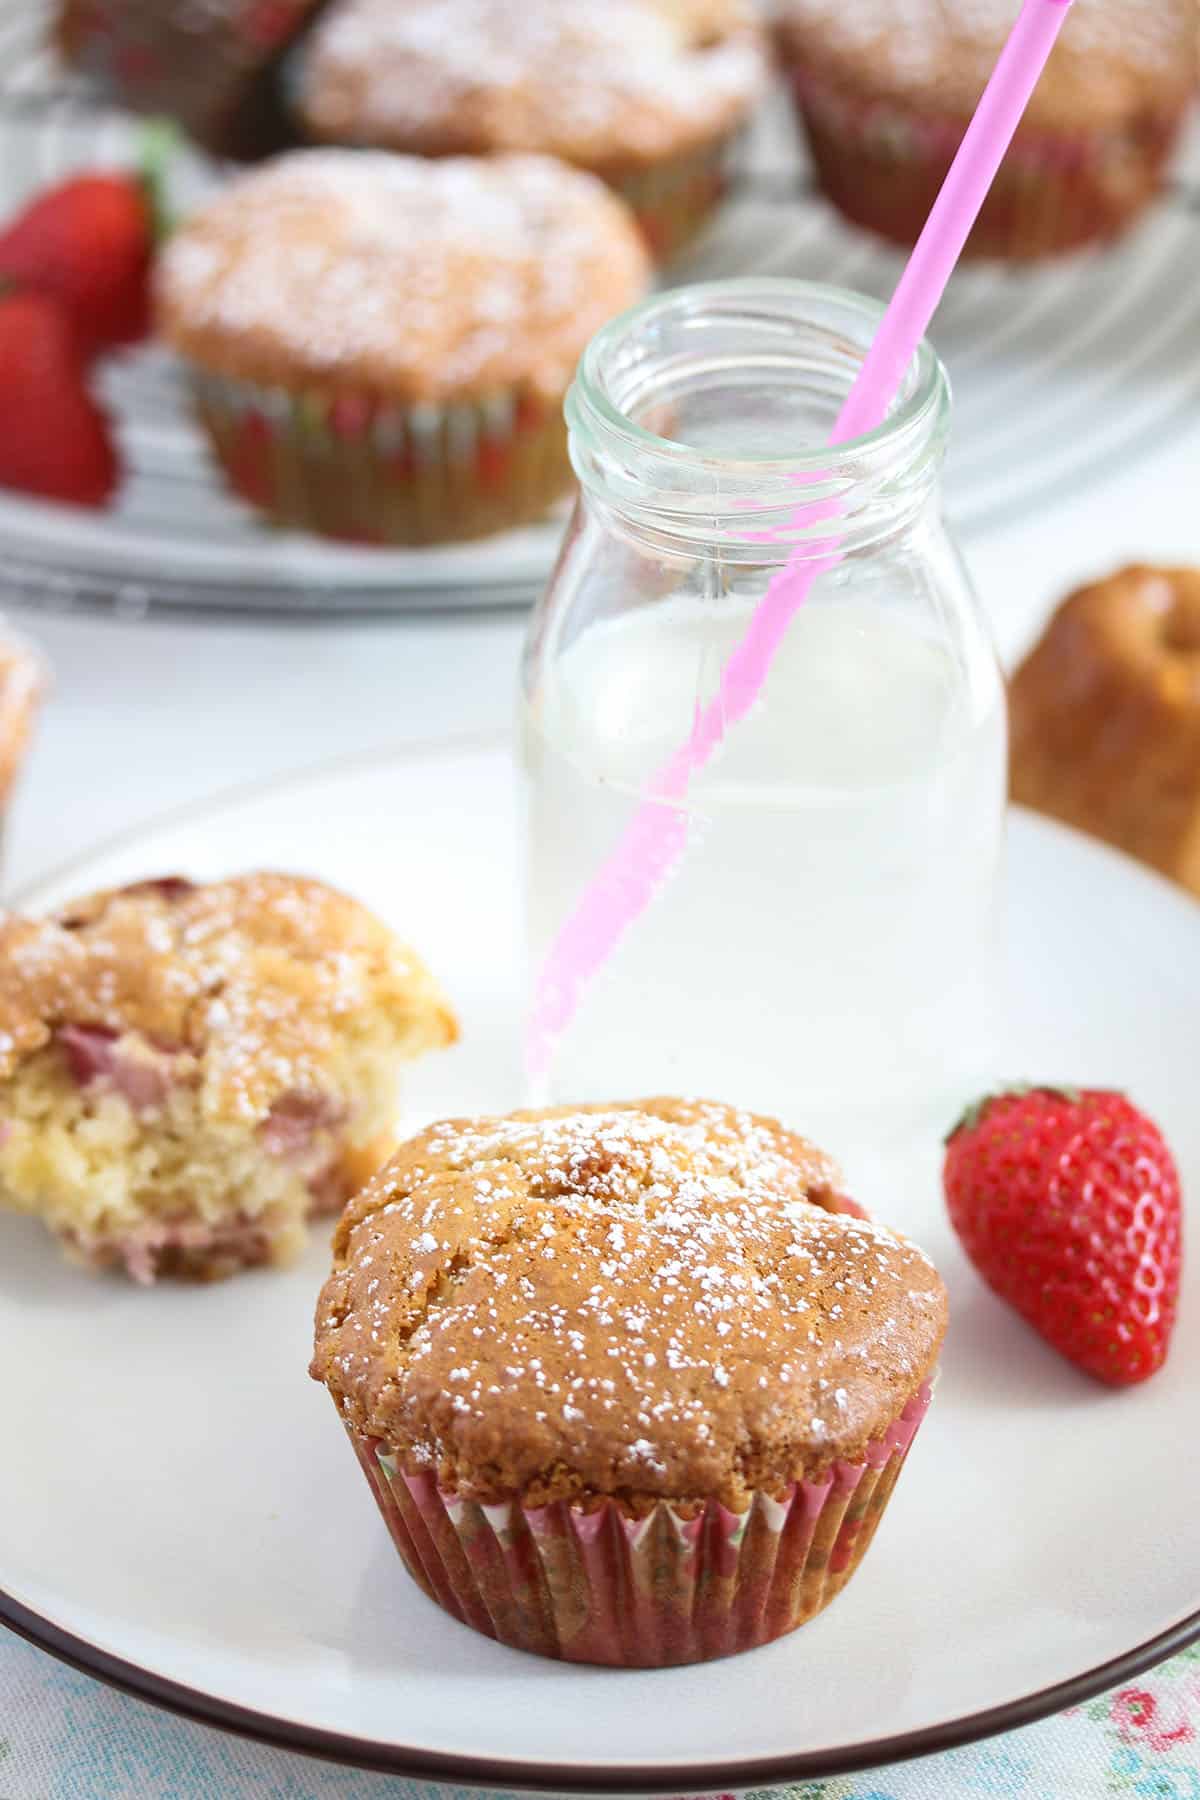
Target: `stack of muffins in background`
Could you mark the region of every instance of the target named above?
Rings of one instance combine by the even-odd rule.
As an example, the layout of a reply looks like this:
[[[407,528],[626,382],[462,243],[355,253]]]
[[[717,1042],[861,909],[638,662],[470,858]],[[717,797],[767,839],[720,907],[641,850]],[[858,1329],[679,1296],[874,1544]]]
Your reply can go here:
[[[825,194],[850,220],[906,244],[922,224],[1017,10],[1019,0],[775,1],[771,20],[749,0],[396,0],[162,0],[61,0],[58,40],[65,57],[136,109],[173,113],[210,150],[246,157],[267,144],[292,145],[264,168],[239,175],[174,237],[162,270],[161,330],[191,368],[199,416],[234,491],[275,522],[357,542],[418,544],[475,538],[537,517],[571,485],[560,406],[576,360],[594,329],[637,299],[653,272],[697,236],[724,194],[730,150],[767,94],[772,36]],[[1093,0],[1073,13],[971,242],[974,253],[1018,262],[1106,241],[1133,224],[1159,190],[1198,83],[1193,0]]]
[[[177,235],[162,268],[162,331],[192,368],[199,414],[234,490],[277,522],[356,542],[418,544],[478,537],[540,516],[571,484],[561,403],[576,362],[592,333],[646,290],[653,256],[672,255],[697,232],[720,199],[726,151],[767,85],[766,35],[742,0],[541,0],[515,11],[497,0],[338,0],[293,51],[279,81],[304,147],[236,180]]]

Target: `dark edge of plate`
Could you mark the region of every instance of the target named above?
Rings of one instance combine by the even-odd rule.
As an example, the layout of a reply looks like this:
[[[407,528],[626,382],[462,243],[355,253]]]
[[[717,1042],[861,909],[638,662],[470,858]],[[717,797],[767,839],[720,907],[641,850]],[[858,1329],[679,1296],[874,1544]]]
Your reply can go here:
[[[843,1748],[723,1764],[596,1767],[486,1759],[425,1751],[337,1733],[245,1708],[168,1679],[71,1634],[0,1589],[0,1622],[34,1645],[80,1671],[137,1698],[201,1724],[327,1761],[401,1776],[459,1783],[486,1789],[541,1791],[559,1794],[688,1794],[770,1787],[867,1770],[943,1751],[1038,1721],[1134,1677],[1200,1639],[1200,1610],[1125,1655],[1014,1701],[924,1729]]]

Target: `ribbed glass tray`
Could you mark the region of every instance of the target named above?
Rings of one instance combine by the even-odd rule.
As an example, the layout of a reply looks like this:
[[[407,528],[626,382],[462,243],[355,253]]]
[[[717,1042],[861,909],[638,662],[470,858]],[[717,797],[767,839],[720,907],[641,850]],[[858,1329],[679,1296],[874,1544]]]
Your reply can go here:
[[[1023,516],[1168,439],[1200,406],[1200,156],[1193,144],[1164,203],[1118,248],[1031,270],[968,266],[958,273],[936,322],[935,341],[951,373],[956,399],[955,431],[946,476],[947,507],[961,536]],[[153,603],[227,609],[380,610],[515,604],[531,599],[550,568],[562,526],[562,513],[539,526],[464,546],[406,551],[359,549],[267,529],[222,487],[185,409],[176,364],[162,349],[151,348],[114,360],[103,373],[103,392],[117,419],[129,474],[117,504],[103,514],[48,505],[0,492],[0,555],[11,593],[62,605],[105,605],[137,610]],[[903,264],[900,255],[848,227],[816,196],[783,96],[776,97],[740,162],[733,198],[703,243],[668,275],[673,282],[752,272],[809,277],[887,297]],[[127,116],[100,106],[58,68],[46,44],[45,0],[0,0],[0,213],[65,171],[131,155],[137,127]],[[180,204],[221,175],[188,153],[173,171],[173,199]]]

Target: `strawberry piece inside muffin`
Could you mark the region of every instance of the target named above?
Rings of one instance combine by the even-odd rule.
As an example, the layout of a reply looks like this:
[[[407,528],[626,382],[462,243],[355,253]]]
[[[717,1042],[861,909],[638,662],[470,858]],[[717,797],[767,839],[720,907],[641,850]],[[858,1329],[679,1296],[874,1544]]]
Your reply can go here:
[[[315,881],[278,874],[254,874],[201,886],[174,876],[92,896],[46,920],[0,919],[0,1203],[42,1217],[73,1257],[93,1266],[119,1265],[141,1283],[166,1275],[213,1279],[254,1264],[284,1261],[304,1244],[309,1215],[340,1206],[390,1148],[400,1064],[457,1036],[454,1017],[424,965],[359,903]]]

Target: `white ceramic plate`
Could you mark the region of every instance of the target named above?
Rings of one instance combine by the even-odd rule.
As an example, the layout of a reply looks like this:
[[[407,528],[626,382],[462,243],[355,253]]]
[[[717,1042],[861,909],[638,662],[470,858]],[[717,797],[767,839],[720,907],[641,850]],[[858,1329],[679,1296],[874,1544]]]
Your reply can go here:
[[[546,1663],[494,1645],[439,1613],[403,1573],[323,1392],[306,1378],[311,1309],[326,1258],[320,1244],[288,1275],[249,1275],[215,1288],[139,1290],[69,1270],[37,1229],[0,1219],[0,1438],[5,1448],[0,1534],[0,1616],[53,1651],[144,1696],[215,1723],[353,1762],[496,1787],[649,1792],[739,1788],[886,1762],[1025,1721],[1115,1682],[1200,1634],[1200,1465],[1191,1450],[1200,1341],[1200,1261],[1193,1264],[1169,1366],[1141,1391],[1106,1393],[1064,1365],[990,1296],[962,1260],[942,1216],[935,1143],[896,1166],[893,1214],[933,1251],[951,1287],[953,1323],[935,1406],[865,1568],[829,1611],[788,1641],[707,1668],[627,1674]],[[375,905],[421,945],[462,1006],[464,1045],[418,1072],[409,1099],[421,1113],[507,1105],[516,1099],[513,835],[508,754],[498,745],[463,744],[349,764],[193,812],[77,863],[29,901],[165,870],[207,875],[256,864],[288,866],[333,878]],[[1012,1070],[1125,1085],[1162,1120],[1194,1194],[1200,1191],[1200,908],[1130,863],[1055,827],[1018,814],[1011,841]]]

